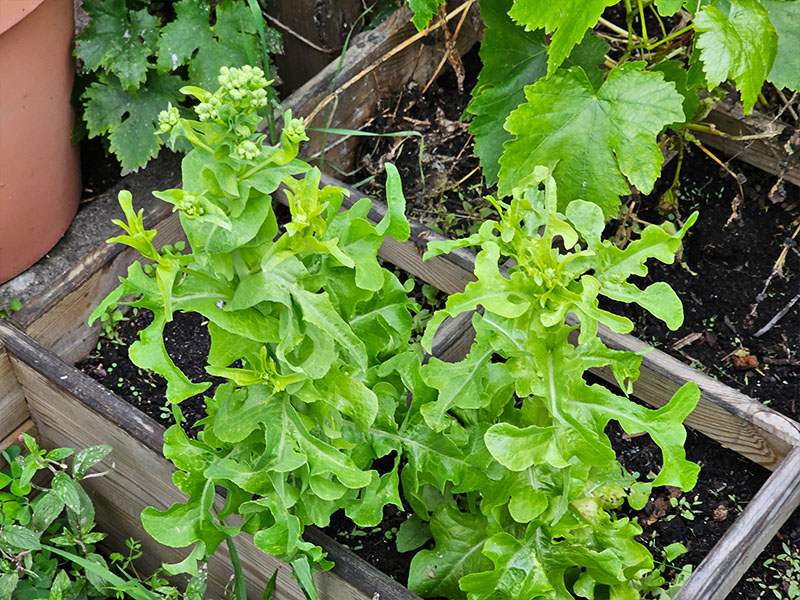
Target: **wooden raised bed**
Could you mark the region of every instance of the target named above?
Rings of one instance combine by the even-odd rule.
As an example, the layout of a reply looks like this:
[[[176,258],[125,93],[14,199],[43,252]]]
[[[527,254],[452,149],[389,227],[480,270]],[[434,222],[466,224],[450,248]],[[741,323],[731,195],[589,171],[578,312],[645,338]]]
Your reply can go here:
[[[89,312],[114,286],[133,258],[132,252],[100,242],[115,232],[109,217],[116,193],[107,195],[96,209],[108,226],[83,253],[68,255],[43,291],[23,300],[23,309],[11,317],[16,328],[0,321],[0,444],[11,444],[21,431],[35,432],[46,446],[83,446],[99,443],[113,444],[116,467],[110,476],[91,480],[91,492],[98,505],[98,519],[110,526],[112,545],[132,535],[145,541],[151,567],[178,558],[179,552],[147,543],[137,516],[145,505],[165,507],[181,498],[171,482],[172,467],[160,454],[162,430],[159,425],[67,364],[79,359],[96,343],[98,331],[85,325]],[[678,600],[722,600],[800,501],[800,425],[655,349],[645,355],[634,394],[653,406],[662,406],[679,386],[691,379],[702,389],[701,401],[686,423],[775,473],[681,591]],[[400,87],[412,76],[426,81],[443,52],[420,43],[421,37],[406,25],[408,15],[399,14],[377,30],[357,37],[338,74],[340,92],[329,93],[338,65],[331,65],[285,102],[298,115],[313,115],[312,124],[356,128],[368,120],[377,83],[385,92]],[[382,248],[380,256],[449,294],[459,292],[472,278],[473,255],[464,250],[423,263],[420,258],[427,242],[441,236],[414,222],[410,241],[401,244],[390,239]],[[334,571],[318,577],[320,593],[327,600],[379,598],[411,599],[416,597],[313,529],[308,538],[326,548],[338,565]],[[159,228],[159,243],[172,243],[181,237],[177,221],[167,208],[149,197],[149,190],[176,186],[180,180],[176,165],[166,159],[124,181],[123,187],[133,189],[136,204],[145,208],[145,225]],[[447,360],[458,360],[468,349],[472,334],[467,315],[446,323],[435,340],[434,352]],[[252,593],[258,595],[278,563],[246,541],[240,547]],[[759,140],[759,145],[728,139],[737,145],[739,157],[760,166],[777,148],[775,140]],[[642,341],[601,329],[600,335],[610,347],[635,351],[648,347]],[[211,566],[211,582],[221,588],[231,571],[223,548]],[[280,571],[277,598],[303,599],[285,566]],[[328,138],[327,158],[345,166],[349,140]],[[468,29],[471,16],[464,21],[459,40],[466,50],[481,32]],[[323,137],[316,135],[309,144],[311,155],[321,148]],[[338,106],[329,124],[320,106]],[[376,204],[369,217],[379,220],[384,208]],[[608,373],[599,370],[598,375],[612,381]],[[353,190],[350,203],[361,197]],[[342,185],[329,177],[324,183]],[[474,1],[461,5],[474,10]]]
[[[162,427],[48,351],[10,324],[0,323],[0,411],[3,416],[0,438],[15,439],[19,427],[36,428],[43,444],[53,446],[110,443],[117,451],[111,456],[117,466],[110,476],[91,480],[91,491],[97,503],[101,522],[113,524],[111,543],[121,543],[128,535],[146,539],[137,516],[148,503],[164,508],[182,496],[171,484],[172,465],[160,456]],[[686,585],[678,598],[722,599],[800,501],[800,425],[655,349],[644,355],[641,378],[634,387],[637,396],[654,406],[661,406],[684,381],[695,380],[702,390],[702,399],[687,424],[775,472],[726,535]],[[422,264],[419,248],[438,235],[415,222],[409,242],[390,242],[381,249],[382,257],[452,294],[470,280],[472,257],[466,250]],[[377,591],[381,598],[414,598],[370,568],[318,532],[312,531],[309,538],[324,546],[341,565],[331,574],[320,574],[318,583],[324,598],[370,598]],[[464,354],[471,338],[467,319],[452,320],[437,339],[436,347],[454,361]],[[245,541],[240,551],[248,565],[248,575],[254,590],[263,584],[278,564]],[[612,347],[636,351],[647,347],[642,341],[603,330],[599,335]],[[214,584],[223,585],[230,571],[223,551],[210,567]],[[176,551],[149,546],[147,554],[153,566],[164,560],[176,560]],[[285,569],[280,581],[287,598],[301,598]],[[366,577],[347,584],[336,573],[353,572]],[[384,208],[376,203],[369,217],[379,221]],[[354,190],[349,202],[359,199]]]

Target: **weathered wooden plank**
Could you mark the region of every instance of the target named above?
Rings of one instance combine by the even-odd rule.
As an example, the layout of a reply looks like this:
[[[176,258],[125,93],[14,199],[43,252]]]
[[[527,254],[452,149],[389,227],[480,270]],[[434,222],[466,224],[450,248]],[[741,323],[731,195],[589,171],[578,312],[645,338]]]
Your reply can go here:
[[[282,91],[292,91],[307,81],[340,55],[346,38],[364,9],[360,0],[271,0],[265,4],[268,24],[282,34],[284,53],[274,56],[277,70],[282,80]]]
[[[743,512],[701,563],[692,576],[677,594],[674,600],[724,600],[763,549],[790,515],[800,504],[800,447],[795,447],[786,457],[751,501]]]
[[[702,132],[693,132],[705,144],[775,175],[783,173],[785,180],[800,186],[800,153],[789,154],[784,147],[784,141],[779,137],[785,124],[779,122],[775,122],[769,117],[754,111],[752,115],[744,116],[741,104],[726,100],[717,104],[706,120],[714,124],[718,131],[737,137],[774,133],[776,136],[760,139],[738,140]]]
[[[388,95],[399,91],[410,80],[427,83],[445,52],[438,20],[425,32],[420,34],[410,22],[411,12],[405,4],[374,30],[364,32],[355,37],[341,64],[336,60],[300,88],[283,103],[284,109],[291,109],[294,115],[309,117],[307,126],[318,127],[359,129],[376,113],[376,93]],[[482,34],[482,24],[475,0],[463,2],[450,2],[448,6],[451,17],[448,26],[453,33],[464,13],[458,10],[463,7],[467,12],[456,39],[457,49],[462,54],[469,50]],[[326,160],[346,171],[352,170],[352,151],[358,139],[341,136],[309,132],[310,141],[304,147],[304,156],[312,156],[320,150],[324,139],[327,147]]]
[[[21,425],[30,415],[22,387],[19,383],[7,352],[0,342],[0,440],[9,435]]]

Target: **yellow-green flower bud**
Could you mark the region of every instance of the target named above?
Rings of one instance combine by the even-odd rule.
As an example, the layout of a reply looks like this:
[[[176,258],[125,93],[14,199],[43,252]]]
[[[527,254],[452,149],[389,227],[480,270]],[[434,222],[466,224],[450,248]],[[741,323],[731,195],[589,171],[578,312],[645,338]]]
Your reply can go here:
[[[168,102],[168,109],[161,111],[158,115],[158,121],[159,127],[156,133],[169,133],[178,122],[180,117],[179,110]]]
[[[249,140],[245,140],[238,145],[236,151],[236,155],[240,158],[247,160],[253,160],[259,155],[261,151],[258,145],[253,142]]]

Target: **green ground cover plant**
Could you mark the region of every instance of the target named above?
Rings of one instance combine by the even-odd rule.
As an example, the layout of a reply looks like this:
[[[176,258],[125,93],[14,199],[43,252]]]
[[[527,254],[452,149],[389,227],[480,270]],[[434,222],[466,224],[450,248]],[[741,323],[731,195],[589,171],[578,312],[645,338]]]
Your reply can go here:
[[[41,449],[33,437],[23,433],[20,437],[23,447],[11,446],[0,453],[9,466],[7,470],[0,472],[0,598],[11,600],[101,600],[126,597],[136,600],[204,600],[206,587],[204,571],[190,580],[183,591],[170,584],[159,572],[141,579],[133,566],[133,561],[141,555],[140,545],[132,539],[128,541],[128,554],[113,553],[107,558],[97,552],[96,547],[107,535],[96,530],[94,505],[81,484],[82,479],[104,475],[88,472],[112,450],[110,446],[94,446],[75,452],[72,448]],[[41,471],[47,474],[45,481],[40,481]],[[64,462],[71,457],[71,466]]]
[[[640,527],[618,512],[624,503],[641,508],[653,485],[673,485],[688,491],[694,484],[699,467],[685,460],[683,420],[700,397],[696,385],[687,385],[661,410],[648,410],[628,399],[642,356],[608,349],[595,335],[601,323],[622,334],[632,329],[630,320],[598,308],[599,295],[641,305],[675,329],[683,321],[681,302],[666,283],[639,289],[627,279],[646,274],[648,258],[670,263],[695,215],[677,232],[651,225],[624,250],[601,238],[607,217],[597,204],[579,199],[560,203],[551,169],[539,165],[517,181],[509,202],[491,199],[500,216],[464,240],[430,244],[429,257],[460,247],[476,246],[475,281],[432,316],[420,345],[411,341],[416,307],[405,286],[376,260],[378,248],[387,234],[402,242],[410,234],[397,170],[387,164],[387,213],[377,226],[367,220],[370,203],[366,198],[341,211],[344,189],[319,186],[320,172],[296,158],[305,134],[300,120],[286,112],[279,144],[271,146],[257,130],[269,86],[260,68],[221,68],[217,92],[188,85],[181,91],[197,100],[194,119],[183,118],[174,106],[159,114],[160,132],[172,144],[189,141],[193,149],[183,158],[183,188],[154,193],[177,210],[189,244],[157,249],[128,192],[120,192],[124,234],[110,240],[134,247],[149,264],[133,263],[121,283],[92,314],[93,320],[122,304],[153,311],[154,319],[129,349],[132,362],[167,378],[167,400],[177,423],[165,432],[164,454],[178,468],[173,481],[189,498],[163,511],[147,508],[141,517],[148,532],[162,544],[192,548],[184,562],[165,566],[167,573],[197,573],[198,565],[225,542],[235,555],[234,538],[241,532],[252,533],[257,547],[290,563],[309,597],[314,598],[311,570],[330,566],[321,549],[301,538],[305,525],[325,526],[340,508],[359,526],[377,526],[388,503],[415,513],[396,533],[400,550],[416,550],[433,538],[434,548],[416,553],[408,585],[421,595],[476,600],[495,598],[637,598],[664,583],[649,551],[634,540]],[[177,311],[201,313],[207,320],[211,342],[206,371],[227,380],[205,399],[207,412],[194,439],[185,434],[180,402],[209,388],[188,380],[164,349],[163,329]],[[663,451],[664,465],[653,481],[638,481],[619,465],[603,429],[612,418],[630,433],[648,432]],[[444,318],[479,308],[473,319],[477,335],[469,356],[459,363],[447,363],[424,355]],[[586,369],[609,365],[623,391],[616,393],[583,380]],[[279,226],[272,204],[276,194],[286,194],[291,219]],[[577,341],[570,340],[569,312],[581,320]],[[227,490],[224,508],[212,510],[217,488]],[[498,266],[501,256],[513,264],[506,272]]]
[[[578,0],[553,4],[531,0],[480,0],[480,10],[486,28],[480,52],[483,65],[467,111],[486,183],[498,185],[500,195],[507,196],[534,164],[550,167],[561,192],[562,211],[571,199],[582,198],[598,204],[608,218],[616,216],[621,197],[633,186],[645,194],[651,192],[663,159],[658,135],[667,129],[676,145],[683,139],[693,141],[693,130],[712,131],[701,122],[716,99],[726,94],[728,85],[738,90],[745,113],[751,112],[766,82],[791,91],[800,90],[800,0]],[[421,29],[432,19],[443,0],[407,0],[415,13],[413,21]],[[626,18],[623,28],[601,17],[607,8],[619,5]],[[612,59],[609,41],[621,50]],[[659,25],[647,27],[647,16]]]

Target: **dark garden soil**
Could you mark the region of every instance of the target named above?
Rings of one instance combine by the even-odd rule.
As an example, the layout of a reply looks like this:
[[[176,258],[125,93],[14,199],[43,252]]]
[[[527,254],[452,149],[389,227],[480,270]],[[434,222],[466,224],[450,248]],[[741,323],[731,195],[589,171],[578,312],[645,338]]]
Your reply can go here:
[[[694,210],[701,212],[699,220],[685,240],[681,259],[672,265],[653,264],[642,285],[659,280],[669,281],[685,304],[685,323],[677,332],[667,331],[660,322],[632,308],[615,306],[634,320],[637,336],[796,420],[800,417],[800,302],[796,301],[800,290],[800,190],[788,185],[777,203],[767,198],[776,178],[734,160],[727,164],[742,184],[743,199],[733,219],[732,203],[740,189],[735,179],[698,149],[690,145],[683,161],[677,205],[659,207],[659,198],[672,181],[677,161],[670,162],[652,195],[628,197],[623,210],[627,217],[609,226],[608,234],[624,236],[644,223],[681,222]],[[459,94],[454,77],[445,73],[423,95],[421,86],[410,86],[401,97],[387,99],[369,129],[384,132],[414,129],[424,134],[424,147],[421,162],[417,136],[374,138],[359,149],[362,170],[353,176],[363,193],[382,197],[384,163],[391,160],[400,170],[411,217],[454,237],[466,234],[492,213],[482,197],[490,192],[482,184],[466,123],[459,119],[469,99],[469,84]],[[769,472],[700,434],[689,430],[687,456],[703,466],[697,488],[685,495],[674,489],[657,489],[646,508],[634,516],[643,528],[642,542],[660,549],[679,541],[689,549],[674,565],[698,564],[763,484]],[[126,348],[150,319],[144,312],[117,327],[112,337],[101,337],[97,351],[78,366],[167,426],[174,421],[164,406],[164,383],[159,377],[142,372],[129,362]],[[800,565],[781,554],[800,556],[800,512],[791,517],[728,598],[732,600],[752,600],[762,597],[790,598],[789,584],[800,583]],[[337,518],[329,530],[339,541],[405,583],[408,556],[393,557],[393,533],[407,515],[392,508],[383,527],[358,531],[345,517]],[[167,348],[177,364],[195,381],[210,380],[203,370],[209,341],[202,316],[178,314],[165,333]],[[623,464],[644,477],[660,465],[660,450],[645,437],[626,437],[614,426],[608,432]],[[190,399],[180,405],[190,424],[205,415],[202,399]],[[475,81],[479,63],[475,54],[465,59],[468,81]],[[430,290],[417,287],[421,296],[437,302]]]

